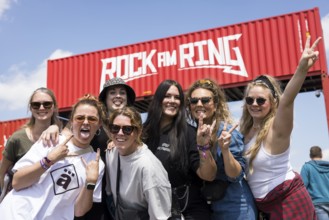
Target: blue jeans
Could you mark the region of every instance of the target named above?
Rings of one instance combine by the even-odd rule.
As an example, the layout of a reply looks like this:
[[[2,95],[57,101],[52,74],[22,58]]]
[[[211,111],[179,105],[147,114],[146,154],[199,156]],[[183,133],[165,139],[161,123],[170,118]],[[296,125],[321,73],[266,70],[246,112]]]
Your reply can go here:
[[[211,218],[213,220],[228,220],[232,219],[237,220],[257,220],[257,216],[258,214],[257,209],[254,202],[253,196],[247,183],[244,178],[240,181],[235,183],[231,183],[227,189],[224,198],[218,201],[213,202],[211,206],[213,211]]]
[[[318,220],[329,220],[329,204],[322,204],[320,205],[315,205],[315,209],[317,217]]]

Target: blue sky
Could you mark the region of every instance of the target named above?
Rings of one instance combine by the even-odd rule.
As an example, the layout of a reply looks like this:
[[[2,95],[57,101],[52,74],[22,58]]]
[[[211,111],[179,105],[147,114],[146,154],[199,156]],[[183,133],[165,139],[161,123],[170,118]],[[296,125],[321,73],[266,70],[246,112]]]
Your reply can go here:
[[[46,60],[110,48],[192,32],[270,17],[319,7],[325,39],[327,58],[329,58],[329,7],[328,0],[252,0],[248,1],[240,0],[221,1],[217,0],[142,0],[138,1],[132,0],[86,0],[82,1],[72,0],[41,1],[33,0],[26,1],[20,0],[0,0],[0,104],[0,121],[9,120],[28,117],[27,103],[29,97],[33,90],[41,86],[46,86]],[[298,94],[295,104],[295,123],[292,138],[291,156],[292,164],[296,171],[300,171],[301,166],[308,160],[309,148],[313,145],[318,145],[325,150],[325,159],[329,160],[329,144],[328,129],[323,96],[316,98],[314,92]],[[238,120],[241,114],[241,102],[230,103],[230,107],[234,117]]]

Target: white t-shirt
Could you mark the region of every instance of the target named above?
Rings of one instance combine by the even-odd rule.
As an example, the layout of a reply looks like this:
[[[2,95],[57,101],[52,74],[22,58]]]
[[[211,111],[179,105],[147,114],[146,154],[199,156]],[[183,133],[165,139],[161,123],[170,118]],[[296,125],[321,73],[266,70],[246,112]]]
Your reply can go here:
[[[290,155],[290,147],[283,153],[277,155],[273,155],[267,152],[262,143],[260,149],[253,162],[253,171],[254,172],[250,173],[248,168],[247,177],[248,183],[255,198],[263,198],[273,189],[277,186],[282,183],[286,180],[293,179],[296,173],[294,173],[289,159]],[[249,143],[245,145],[246,151],[254,144],[255,136]],[[249,164],[249,157],[246,158]]]
[[[0,211],[1,219],[16,220],[30,220],[65,219],[72,220],[74,217],[74,204],[80,192],[85,185],[86,177],[86,170],[81,158],[82,157],[88,162],[96,159],[96,153],[94,151],[72,157],[67,157],[63,160],[57,162],[41,175],[39,181],[27,188],[17,191],[13,190],[8,193],[3,201],[0,205]],[[18,170],[22,167],[38,162],[50,152],[53,148],[44,147],[41,142],[34,144],[31,148],[15,165],[13,170]],[[99,164],[99,176],[93,196],[94,202],[101,202],[101,180],[104,173],[104,163],[100,159]],[[71,141],[67,144],[70,152],[75,152],[83,149],[74,146]],[[60,142],[64,142],[64,137],[60,136]]]

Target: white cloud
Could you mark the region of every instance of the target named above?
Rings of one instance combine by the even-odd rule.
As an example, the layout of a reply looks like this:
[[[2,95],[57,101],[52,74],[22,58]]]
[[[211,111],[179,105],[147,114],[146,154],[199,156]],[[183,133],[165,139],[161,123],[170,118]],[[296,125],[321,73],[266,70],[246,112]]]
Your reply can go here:
[[[0,76],[0,110],[2,117],[5,117],[5,111],[15,111],[20,110],[25,113],[26,113],[28,99],[34,90],[40,87],[46,87],[47,67],[47,59],[53,59],[66,57],[72,55],[72,53],[68,51],[64,51],[58,49],[52,53],[49,57],[41,62],[35,69],[31,71],[27,71],[26,64],[23,63],[14,65],[8,70],[8,74]]]
[[[328,14],[322,18],[321,21],[323,32],[325,47],[325,48],[328,54],[329,50],[329,14]]]
[[[0,0],[0,18],[1,20],[4,16],[5,12],[9,10],[11,6],[12,3],[17,1],[15,0]]]

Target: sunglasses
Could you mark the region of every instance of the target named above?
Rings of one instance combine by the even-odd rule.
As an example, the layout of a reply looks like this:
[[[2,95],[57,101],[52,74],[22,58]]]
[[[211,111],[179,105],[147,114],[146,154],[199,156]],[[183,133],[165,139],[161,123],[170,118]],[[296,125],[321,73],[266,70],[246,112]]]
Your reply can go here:
[[[265,104],[266,100],[265,98],[260,97],[258,98],[246,97],[245,100],[248,105],[252,105],[256,99],[256,102],[259,107],[260,106],[264,104]]]
[[[46,109],[51,109],[53,105],[53,102],[49,101],[44,101],[46,102],[31,102],[30,104],[31,108],[36,110],[40,109],[41,105]]]
[[[119,133],[120,129],[122,129],[122,131],[125,135],[129,135],[133,132],[136,127],[134,126],[121,126],[113,124],[109,124],[109,130],[112,134],[116,134]]]
[[[198,103],[200,99],[202,101],[200,102],[204,105],[208,103],[209,103],[212,98],[213,97],[203,97],[199,98],[189,98],[189,103],[194,105]]]
[[[97,124],[99,122],[99,118],[98,118],[94,116],[93,116],[78,115],[74,117],[74,121],[76,121],[78,123],[84,123],[85,119],[87,119],[88,123],[93,124]]]

